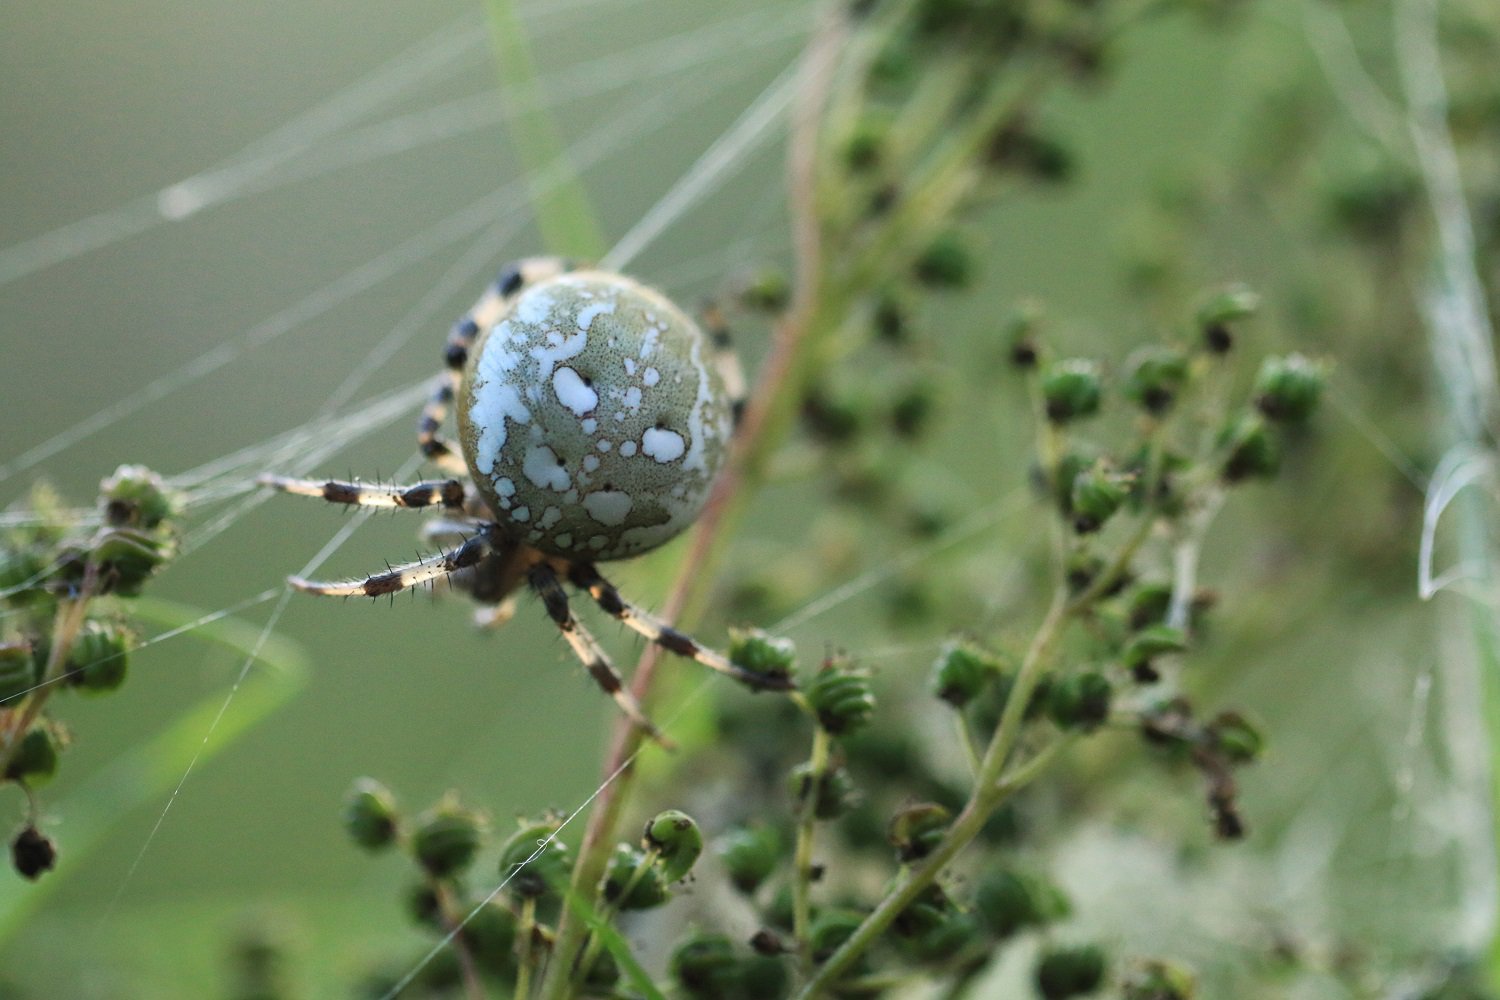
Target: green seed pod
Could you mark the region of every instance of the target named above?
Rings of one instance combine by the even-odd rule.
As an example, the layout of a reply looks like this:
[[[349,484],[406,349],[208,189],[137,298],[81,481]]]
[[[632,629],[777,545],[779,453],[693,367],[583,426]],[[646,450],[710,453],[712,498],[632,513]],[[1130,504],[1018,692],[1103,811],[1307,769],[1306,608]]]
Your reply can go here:
[[[558,824],[550,822],[526,823],[502,844],[498,870],[502,878],[507,879],[510,891],[523,898],[538,898],[560,892],[567,887],[571,864],[570,850],[555,836]]]
[[[1038,465],[1033,470],[1034,481],[1043,494],[1050,497],[1063,517],[1070,519],[1073,515],[1073,486],[1078,477],[1092,468],[1102,460],[1098,451],[1089,445],[1081,443],[1061,454],[1057,459],[1055,468],[1049,474]]]
[[[900,297],[893,293],[883,294],[875,306],[873,313],[874,330],[879,339],[889,344],[896,345],[904,344],[911,339],[912,326],[908,307]]]
[[[799,810],[811,801],[815,818],[822,820],[838,819],[852,804],[854,797],[853,779],[841,764],[830,763],[819,779],[815,782],[810,764],[804,762],[793,769],[789,777],[789,787],[794,802]]]
[[[1011,121],[998,130],[990,140],[985,155],[985,163],[993,169],[1014,172],[1032,180],[1053,184],[1066,182],[1074,173],[1074,155],[1065,144],[1054,137],[1035,130],[1024,123]]]
[[[874,711],[876,703],[869,677],[861,672],[846,668],[837,661],[829,660],[805,685],[805,695],[822,728],[833,736],[856,731],[867,723]]]
[[[825,445],[846,445],[860,437],[869,426],[875,400],[864,393],[845,387],[825,384],[811,386],[803,400],[800,413],[802,425],[813,439]]]
[[[781,958],[769,955],[757,954],[744,958],[740,964],[740,995],[747,1000],[783,1000],[789,995],[791,983],[787,963]]]
[[[930,382],[917,382],[906,387],[896,398],[892,405],[890,420],[893,431],[902,438],[913,439],[918,437],[930,427],[937,405],[937,390]]]
[[[915,960],[923,962],[940,962],[952,957],[964,948],[977,940],[981,929],[972,914],[961,912],[938,886],[929,887],[924,893],[897,916],[891,927],[892,934],[900,941],[902,949]]]
[[[1231,324],[1254,314],[1259,308],[1260,300],[1258,295],[1244,287],[1231,287],[1216,294],[1203,304],[1198,311],[1196,319],[1205,349],[1214,354],[1225,354],[1233,347]]]
[[[1159,678],[1153,664],[1154,659],[1161,655],[1181,652],[1187,649],[1187,639],[1182,630],[1159,624],[1147,626],[1129,639],[1122,652],[1122,659],[1125,666],[1141,682],[1152,682]]]
[[[1280,458],[1278,448],[1263,420],[1255,414],[1245,413],[1229,424],[1219,435],[1218,446],[1226,455],[1221,472],[1225,482],[1236,483],[1251,478],[1270,478],[1279,470]]]
[[[1093,466],[1075,476],[1072,483],[1069,507],[1072,514],[1074,530],[1082,535],[1098,531],[1124,504],[1132,477],[1113,472],[1101,462],[1096,462]]]
[[[1061,424],[1088,417],[1098,412],[1102,401],[1102,380],[1097,364],[1085,359],[1067,359],[1049,365],[1042,377],[1041,387],[1047,418],[1054,423]]]
[[[421,866],[433,876],[440,879],[453,877],[463,871],[472,862],[480,844],[484,828],[483,816],[462,807],[451,797],[414,819],[410,845],[412,854]]]
[[[876,113],[867,113],[855,125],[844,144],[843,156],[847,169],[852,173],[859,174],[871,172],[880,165],[885,155],[891,127],[890,116]]]
[[[33,648],[29,643],[21,641],[0,643],[0,709],[12,708],[24,694],[32,690],[40,680]]]
[[[116,690],[123,684],[128,669],[129,651],[135,639],[128,630],[115,625],[90,620],[84,624],[68,656],[66,683],[90,693],[106,693]]]
[[[1399,234],[1414,205],[1419,204],[1422,188],[1420,180],[1410,169],[1394,158],[1374,157],[1366,155],[1337,166],[1338,174],[1327,187],[1328,212],[1334,223],[1355,239],[1375,243],[1389,240]]]
[[[958,709],[964,708],[991,682],[999,675],[1000,662],[972,644],[955,640],[946,643],[933,664],[931,689],[936,696]]]
[[[941,841],[951,822],[952,815],[949,810],[935,803],[921,803],[903,809],[892,818],[888,830],[888,839],[891,845],[896,848],[898,859],[905,864],[926,857]]]
[[[666,882],[659,868],[647,862],[646,852],[627,844],[618,844],[611,858],[602,885],[603,898],[623,910],[641,910],[653,908],[665,902],[668,895]]]
[[[817,914],[812,922],[809,935],[813,960],[818,963],[824,962],[841,946],[848,940],[863,921],[863,913],[847,910],[826,910]],[[867,967],[867,958],[863,955],[847,974],[853,975]]]
[[[22,739],[5,771],[4,779],[23,783],[32,788],[46,784],[56,774],[62,743],[44,721],[33,726]]]
[[[1215,717],[1206,728],[1206,732],[1214,748],[1233,764],[1245,764],[1253,762],[1263,754],[1265,740],[1260,730],[1237,712],[1224,712]]]
[[[744,894],[752,894],[773,873],[783,860],[782,839],[774,828],[766,826],[736,827],[717,839],[716,850],[735,887]]]
[[[1043,316],[1041,307],[1033,301],[1021,304],[1003,323],[1001,329],[1001,339],[1006,347],[1006,358],[1013,368],[1023,371],[1035,369],[1041,360],[1042,350],[1039,334]]]
[[[1113,691],[1107,678],[1096,672],[1084,672],[1065,677],[1057,681],[1051,689],[1048,706],[1050,716],[1057,725],[1066,729],[1080,729],[1088,731],[1096,728],[1107,720]]]
[[[1187,358],[1180,352],[1166,347],[1152,347],[1137,353],[1131,361],[1123,390],[1125,396],[1151,414],[1159,415],[1169,411],[1187,380],[1189,372]]]
[[[1183,967],[1158,960],[1148,960],[1128,975],[1122,986],[1122,1000],[1193,1000],[1197,995],[1196,981],[1192,973]]]
[[[122,596],[137,596],[144,582],[176,553],[175,543],[168,535],[128,528],[121,528],[105,533],[93,549],[91,557],[100,569],[100,576],[107,591]]]
[[[973,257],[963,237],[956,232],[951,231],[940,235],[922,251],[913,264],[913,273],[917,280],[928,287],[949,289],[966,287],[972,281],[974,269]]]
[[[406,890],[404,903],[407,916],[419,927],[437,931],[445,930],[442,909],[438,893],[432,883],[425,881],[412,883]]]
[[[1173,586],[1165,583],[1145,583],[1136,587],[1130,595],[1128,607],[1129,624],[1131,629],[1138,631],[1153,625],[1159,625],[1163,623],[1169,611]]]
[[[741,630],[731,629],[728,655],[733,663],[754,673],[777,677],[787,677],[793,673],[795,664],[795,647],[791,640],[780,637],[774,637],[758,629]]]
[[[1296,424],[1305,422],[1316,409],[1324,382],[1324,367],[1299,354],[1266,358],[1258,374],[1254,389],[1255,406],[1266,418],[1276,422]]]
[[[464,966],[457,950],[451,944],[441,948],[429,957],[424,956],[424,964],[410,985],[417,996],[449,996],[457,994],[464,986]],[[394,984],[390,984],[380,996],[388,995]],[[412,963],[408,961],[405,966],[409,968]]]
[[[647,823],[643,836],[643,845],[656,851],[660,859],[661,875],[666,882],[673,883],[686,877],[703,851],[703,838],[701,830],[693,819],[679,810],[668,810],[660,813]]]
[[[57,850],[53,841],[41,832],[33,825],[28,824],[13,840],[11,844],[12,864],[16,871],[26,879],[34,881],[47,871],[51,870],[56,866]]]
[[[723,935],[701,933],[690,936],[674,949],[669,964],[671,977],[688,997],[716,1000],[735,995],[739,976],[739,962],[730,939]]]
[[[502,979],[512,979],[517,969],[515,949],[517,930],[517,917],[507,906],[497,900],[490,900],[477,907],[470,903],[461,908],[465,914],[471,914],[464,924],[460,934],[479,967]]]
[[[1028,928],[1044,926],[1066,917],[1071,913],[1071,904],[1061,890],[1039,876],[992,868],[983,873],[976,888],[974,904],[976,912],[990,932],[1002,940]]]
[[[150,530],[156,528],[173,515],[177,505],[175,499],[157,473],[143,466],[121,465],[111,476],[102,481],[100,488],[100,501],[103,506],[106,523],[116,527],[128,527]]]
[[[590,995],[609,994],[613,992],[611,988],[617,983],[620,977],[620,971],[614,956],[606,950],[602,950],[595,956],[584,977],[585,992]]]
[[[1093,944],[1075,947],[1051,949],[1044,953],[1036,966],[1034,983],[1044,1000],[1063,1000],[1092,993],[1103,983],[1106,969],[1106,959],[1103,950]]]
[[[785,308],[790,300],[790,287],[785,273],[774,270],[766,270],[761,272],[748,282],[741,293],[740,300],[744,307],[753,311],[768,313],[776,313]]]
[[[353,841],[366,850],[375,851],[389,847],[396,841],[399,817],[395,797],[391,791],[373,778],[365,777],[357,780],[344,799],[343,820],[344,828]]]

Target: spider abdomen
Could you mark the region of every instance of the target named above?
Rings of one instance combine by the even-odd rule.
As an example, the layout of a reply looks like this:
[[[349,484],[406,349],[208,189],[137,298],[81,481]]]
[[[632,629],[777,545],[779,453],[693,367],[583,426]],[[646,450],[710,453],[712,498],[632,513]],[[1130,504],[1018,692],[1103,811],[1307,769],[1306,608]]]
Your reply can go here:
[[[727,450],[731,427],[731,404],[704,337],[695,322],[663,295],[626,277],[601,271],[578,271],[543,280],[519,292],[499,321],[481,334],[469,357],[460,386],[457,413],[463,451],[471,476],[502,527],[520,541],[547,554],[603,561],[630,556],[655,548],[682,531],[696,518]]]

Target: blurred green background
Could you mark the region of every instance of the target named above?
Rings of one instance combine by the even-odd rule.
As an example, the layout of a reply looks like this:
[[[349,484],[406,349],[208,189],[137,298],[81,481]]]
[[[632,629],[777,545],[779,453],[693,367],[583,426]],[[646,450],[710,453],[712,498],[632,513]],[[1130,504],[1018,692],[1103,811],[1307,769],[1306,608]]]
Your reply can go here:
[[[1420,494],[1373,445],[1367,419],[1428,468],[1433,457],[1418,329],[1320,325],[1274,294],[1318,276],[1296,234],[1236,193],[1268,88],[1298,79],[1318,87],[1296,3],[1257,3],[1227,32],[1174,16],[1131,35],[1106,86],[1057,95],[1048,113],[1078,160],[1078,181],[1062,191],[1021,189],[971,220],[983,256],[978,290],[938,305],[928,320],[945,338],[934,365],[953,374],[924,488],[949,511],[993,503],[1025,482],[1024,409],[1000,374],[976,381],[1000,316],[1024,295],[1048,302],[1065,346],[1121,359],[1139,336],[1172,319],[1130,305],[1120,260],[1147,207],[1195,170],[1219,181],[1208,239],[1181,249],[1202,281],[1249,280],[1273,296],[1255,350],[1294,347],[1339,358],[1335,395],[1298,483],[1234,498],[1234,528],[1210,552],[1204,572],[1232,610],[1211,641],[1205,700],[1248,705],[1267,723],[1276,752],[1248,781],[1252,842],[1206,860],[1195,880],[1162,879],[1165,851],[1139,798],[1056,848],[1086,920],[1137,947],[1253,964],[1279,933],[1322,955],[1351,947],[1396,966],[1414,955],[1483,943],[1493,907],[1485,745],[1463,625],[1413,597]],[[411,941],[392,894],[398,863],[363,858],[340,835],[338,801],[353,777],[375,773],[415,805],[455,786],[497,816],[581,804],[593,789],[612,707],[579,673],[543,616],[527,608],[498,635],[475,635],[463,603],[417,597],[388,604],[292,599],[275,630],[310,666],[305,691],[193,770],[163,818],[165,795],[120,811],[97,851],[69,854],[69,810],[98,799],[100,774],[200,701],[217,709],[245,661],[190,634],[141,651],[120,696],[57,706],[77,737],[46,800],[62,849],[61,868],[38,887],[0,873],[0,906],[35,893],[35,907],[0,945],[0,994],[30,997],[198,997],[222,992],[228,948],[241,927],[266,920],[284,933],[314,995],[337,995],[392,943]],[[503,122],[429,139],[403,131],[410,148],[230,199],[0,284],[0,384],[6,416],[4,463],[225,344],[224,364],[0,482],[8,501],[41,475],[81,503],[120,461],[180,473],[308,422],[404,315],[447,280],[452,287],[353,397],[356,402],[436,373],[444,331],[504,258],[539,251]],[[240,151],[419,45],[457,53],[358,119],[359,125],[498,101],[482,10],[466,3],[8,4],[0,45],[0,270],[34,260],[14,248],[96,213],[150,221],[156,193]],[[612,0],[524,6],[544,87],[578,93],[553,107],[609,238],[623,236],[796,57],[812,6]],[[780,137],[739,157],[735,175],[646,249],[631,269],[687,303],[718,290],[738,271],[785,259]],[[251,509],[170,569],[153,594],[212,612],[279,585],[349,520],[341,511],[280,497]],[[507,183],[514,233],[468,280],[452,271],[475,239],[455,240],[284,333],[264,337],[284,312]],[[762,494],[737,549],[736,566],[773,571],[781,547],[834,530],[795,485]],[[877,590],[796,630],[807,649],[836,641],[858,654],[900,641]],[[997,588],[1029,532],[1023,518],[929,569],[949,587]],[[412,553],[419,516],[372,519],[321,570],[353,575]],[[310,472],[388,477],[413,453],[412,416],[404,415]],[[658,598],[678,553],[676,546],[615,572],[627,593]],[[1298,979],[1297,996],[1350,996],[1333,975]],[[766,336],[752,325],[739,340],[753,370]],[[630,637],[599,629],[624,664],[637,649]],[[1086,762],[1079,773],[1112,789],[1107,762]],[[889,542],[849,566],[851,575],[900,549]],[[5,793],[0,816],[20,817],[21,798]],[[240,615],[258,629],[274,600]],[[926,628],[927,640],[969,623],[943,621]]]

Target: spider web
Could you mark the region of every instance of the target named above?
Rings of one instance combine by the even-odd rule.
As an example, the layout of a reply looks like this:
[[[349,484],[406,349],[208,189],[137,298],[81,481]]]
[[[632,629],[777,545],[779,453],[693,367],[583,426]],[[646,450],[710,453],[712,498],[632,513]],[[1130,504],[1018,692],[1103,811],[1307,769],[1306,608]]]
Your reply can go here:
[[[327,470],[329,461],[368,438],[412,440],[392,425],[410,422],[436,374],[443,331],[505,258],[536,252],[525,240],[527,202],[538,178],[515,177],[246,328],[79,418],[0,464],[0,480],[24,486],[41,471],[65,482],[84,448],[155,411],[195,404],[181,398],[256,363],[253,357],[339,321],[340,311],[402,278],[449,259],[393,325],[359,347],[310,416],[269,437],[237,446],[169,478],[186,499],[187,525],[180,567],[214,563],[266,498],[254,478],[266,469],[301,475]],[[504,105],[487,86],[467,97],[442,84],[491,71],[482,22],[463,17],[396,55],[377,70],[206,170],[147,195],[0,249],[0,282],[24,294],[51,271],[86,270],[92,257],[134,244],[169,225],[190,224],[331,175],[375,169],[391,159],[472,134],[503,144]],[[592,101],[605,110],[568,145],[568,163],[583,172],[616,159],[690,116],[713,120],[703,107],[761,79],[762,94],[740,118],[729,118],[701,161],[688,163],[655,210],[640,217],[611,256],[610,266],[625,268],[683,216],[773,145],[791,89],[790,63],[805,27],[805,13],[782,5],[723,17],[543,74],[540,87],[559,114]],[[280,626],[291,593],[278,585],[145,639],[137,660],[149,666],[156,648],[224,618],[274,601],[254,651],[241,662],[192,762],[181,776],[103,909],[107,925],[193,774],[199,759],[256,661],[257,648]],[[718,253],[652,272],[651,280],[670,291],[707,285],[758,250],[770,250],[764,219],[775,217],[775,203],[756,193]],[[527,15],[541,46],[555,33],[575,30],[599,3],[551,3]],[[388,369],[421,337],[422,376],[369,395],[371,381],[392,382]],[[300,570],[311,574],[371,519],[359,511]],[[290,561],[265,567],[274,580],[298,565]],[[9,525],[26,523],[27,514],[16,509],[3,515]],[[398,480],[415,472],[414,460],[396,472]],[[137,452],[122,456],[172,466]]]
[[[261,633],[348,633],[365,626],[321,602],[292,602],[276,581],[292,569],[308,575],[341,553],[355,572],[411,543],[415,520],[354,513],[328,538],[328,513],[286,500],[268,517],[254,479],[259,473],[330,474],[338,461],[363,474],[408,452],[411,419],[436,372],[443,331],[503,259],[536,251],[526,212],[531,178],[497,175],[478,185],[453,182],[408,233],[367,243],[348,225],[349,245],[265,313],[243,321],[212,316],[214,336],[184,343],[147,377],[126,376],[49,423],[26,427],[14,457],[0,456],[0,486],[18,493],[39,472],[85,490],[117,461],[142,459],[166,469],[188,498],[190,516],[182,563],[162,583],[210,581],[227,550],[265,549],[255,576],[204,587],[219,609],[147,638],[135,685],[155,683],[156,652],[224,617],[271,605]],[[713,291],[744,262],[783,253],[776,189],[749,190],[734,179],[769,163],[791,84],[787,71],[806,26],[804,13],[784,5],[732,14],[638,39],[601,54],[574,54],[543,70],[540,88],[557,117],[575,126],[567,157],[590,181],[618,240],[604,260],[611,268],[630,268],[680,298]],[[504,106],[487,86],[492,70],[482,22],[467,15],[424,33],[380,66],[231,154],[105,210],[17,240],[0,249],[0,296],[7,315],[31,315],[33,297],[68,294],[59,280],[87,281],[107,266],[131,266],[163,243],[243,230],[244,215],[315,197],[338,198],[334,185],[368,183],[373,193],[393,170],[403,191],[465,169],[434,153],[504,146]],[[120,865],[98,873],[106,930],[137,891],[169,883],[169,873],[153,865],[195,793],[220,809],[195,758]],[[1007,507],[993,501],[931,543],[911,546],[878,567],[826,588],[796,613],[768,626],[818,645],[820,616],[868,594],[889,578],[993,529]],[[331,379],[298,379],[303,391],[269,395],[267,420],[247,421],[241,434],[214,429],[215,451],[183,462],[176,451],[190,435],[165,431],[182,411],[189,426],[217,423],[216,396],[261,392],[287,370],[320,367]],[[551,0],[526,12],[542,50],[570,52],[559,40],[583,33],[596,16],[645,5]],[[1345,392],[1333,400],[1346,419],[1408,478],[1421,475]],[[1394,767],[1418,767],[1431,674],[1421,673]],[[451,613],[406,617],[435,649],[455,627]],[[229,667],[221,719],[255,664],[251,655]],[[566,689],[566,702],[610,718],[597,693],[580,682]],[[428,667],[409,656],[359,664],[374,675]],[[867,660],[927,653],[935,643],[853,651]],[[568,821],[582,814],[611,778],[569,797]],[[656,148],[674,135],[693,152],[673,162]],[[562,699],[482,666],[554,708]],[[683,141],[681,123],[697,114],[714,126]],[[476,664],[442,674],[442,683],[467,684]],[[353,775],[340,759],[327,764],[339,783]],[[516,659],[568,661],[555,650]],[[710,689],[707,678],[692,690],[688,706]],[[0,524],[17,524],[24,514],[0,513]],[[390,475],[399,480],[415,469],[409,462]],[[627,664],[633,644],[613,646]],[[582,763],[592,769],[592,738]]]

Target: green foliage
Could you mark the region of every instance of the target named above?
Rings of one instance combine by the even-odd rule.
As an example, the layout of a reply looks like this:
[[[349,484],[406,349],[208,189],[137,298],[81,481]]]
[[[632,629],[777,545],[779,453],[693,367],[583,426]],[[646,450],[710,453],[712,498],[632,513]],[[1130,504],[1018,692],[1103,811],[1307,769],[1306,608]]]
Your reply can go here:
[[[138,640],[123,621],[126,599],[138,597],[145,582],[176,555],[179,500],[156,473],[139,466],[123,465],[101,483],[96,511],[83,518],[66,511],[51,490],[42,484],[33,489],[28,510],[0,533],[0,744],[0,786],[11,782],[28,790],[29,821],[11,843],[15,869],[31,880],[54,867],[57,853],[52,841],[40,830],[40,805],[33,791],[56,775],[66,740],[62,726],[45,715],[51,696],[65,688],[98,695],[116,692],[126,680],[129,650]]]

